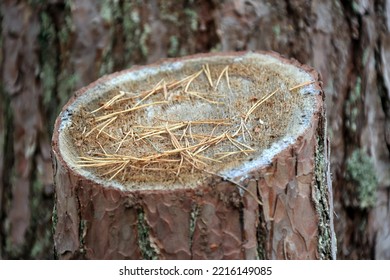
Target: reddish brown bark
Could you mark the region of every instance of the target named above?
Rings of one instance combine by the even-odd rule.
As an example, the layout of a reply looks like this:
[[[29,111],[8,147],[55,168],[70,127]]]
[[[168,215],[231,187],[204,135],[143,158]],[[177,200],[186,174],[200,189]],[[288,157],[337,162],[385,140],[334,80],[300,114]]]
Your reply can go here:
[[[15,251],[20,251],[24,243],[28,229],[30,225],[30,215],[29,198],[32,179],[32,173],[33,157],[31,156],[39,142],[38,134],[42,129],[42,122],[39,110],[40,86],[34,74],[36,67],[39,63],[36,49],[38,45],[37,38],[39,32],[38,15],[25,3],[18,4],[6,1],[3,8],[8,11],[4,15],[3,33],[12,35],[4,38],[4,62],[3,75],[5,91],[9,94],[11,110],[19,113],[13,115],[13,133],[12,137],[13,141],[14,175],[11,193],[13,198],[10,202],[7,215],[9,224],[9,229],[10,241]],[[30,30],[26,34],[25,30]]]

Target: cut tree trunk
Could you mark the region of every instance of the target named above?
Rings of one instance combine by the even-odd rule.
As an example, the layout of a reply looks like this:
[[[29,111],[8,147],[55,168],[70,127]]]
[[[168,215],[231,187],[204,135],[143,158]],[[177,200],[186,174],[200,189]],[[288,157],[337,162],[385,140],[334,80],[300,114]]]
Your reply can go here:
[[[310,68],[272,53],[249,53],[219,53],[193,56],[130,69],[104,77],[77,92],[63,109],[55,124],[53,139],[53,155],[55,186],[54,237],[56,253],[59,259],[319,259],[335,259],[336,249],[333,224],[332,192],[330,180],[323,91],[318,73]]]

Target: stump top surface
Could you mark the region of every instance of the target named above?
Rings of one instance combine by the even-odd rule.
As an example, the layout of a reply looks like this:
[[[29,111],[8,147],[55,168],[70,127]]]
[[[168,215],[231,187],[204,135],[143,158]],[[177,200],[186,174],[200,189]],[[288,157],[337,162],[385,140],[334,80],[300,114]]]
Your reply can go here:
[[[74,172],[105,185],[127,189],[194,188],[212,173],[230,179],[240,180],[251,170],[268,164],[275,155],[290,145],[305,131],[318,107],[320,89],[315,71],[296,62],[285,59],[273,54],[247,52],[200,55],[164,61],[160,63],[142,67],[137,67],[104,77],[77,92],[74,98],[68,102],[57,121],[53,139],[54,149]]]

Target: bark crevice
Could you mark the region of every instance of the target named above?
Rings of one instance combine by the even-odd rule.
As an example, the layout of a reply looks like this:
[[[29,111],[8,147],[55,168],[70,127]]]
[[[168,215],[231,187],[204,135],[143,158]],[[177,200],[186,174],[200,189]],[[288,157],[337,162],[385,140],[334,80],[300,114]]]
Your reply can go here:
[[[145,215],[143,210],[140,206],[138,209],[137,207],[137,220],[138,238],[138,242],[139,246],[142,256],[143,259],[148,260],[153,260],[158,258],[158,254],[155,249],[156,248],[151,239],[150,232],[149,234],[150,228],[145,217]]]

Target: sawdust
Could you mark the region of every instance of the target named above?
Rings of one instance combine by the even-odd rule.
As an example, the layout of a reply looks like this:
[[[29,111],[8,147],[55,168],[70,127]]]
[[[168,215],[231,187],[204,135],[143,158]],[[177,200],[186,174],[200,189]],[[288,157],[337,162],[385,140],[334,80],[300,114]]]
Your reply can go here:
[[[284,136],[291,127],[291,119],[296,117],[298,112],[304,112],[304,96],[297,91],[311,83],[310,81],[298,82],[269,67],[259,66],[255,64],[230,61],[219,63],[189,63],[178,71],[161,71],[142,80],[127,82],[109,90],[104,94],[79,107],[72,115],[72,123],[69,127],[69,135],[77,156],[76,163],[79,168],[88,170],[103,180],[116,181],[124,185],[144,183],[161,183],[178,182],[183,185],[190,184],[211,173],[215,173],[244,161],[250,161],[263,150]]]

